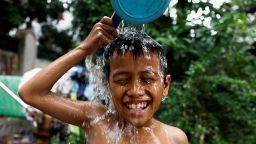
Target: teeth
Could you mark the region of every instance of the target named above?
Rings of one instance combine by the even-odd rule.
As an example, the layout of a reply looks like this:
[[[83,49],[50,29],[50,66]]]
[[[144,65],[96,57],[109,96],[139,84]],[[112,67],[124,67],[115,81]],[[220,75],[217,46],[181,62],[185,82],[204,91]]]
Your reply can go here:
[[[141,102],[143,103],[139,103],[133,104],[135,103],[131,104],[127,104],[127,107],[130,109],[144,109],[147,105],[147,103],[145,102]]]
[[[137,109],[141,108],[142,105],[141,104],[137,104]]]

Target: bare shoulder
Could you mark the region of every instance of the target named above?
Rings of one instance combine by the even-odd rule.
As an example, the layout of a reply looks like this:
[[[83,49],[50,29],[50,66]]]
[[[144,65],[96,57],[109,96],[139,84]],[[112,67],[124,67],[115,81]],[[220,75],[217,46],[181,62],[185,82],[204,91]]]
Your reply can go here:
[[[171,140],[172,141],[176,144],[189,144],[188,139],[184,131],[176,127],[168,125],[162,123],[164,128],[167,132]]]

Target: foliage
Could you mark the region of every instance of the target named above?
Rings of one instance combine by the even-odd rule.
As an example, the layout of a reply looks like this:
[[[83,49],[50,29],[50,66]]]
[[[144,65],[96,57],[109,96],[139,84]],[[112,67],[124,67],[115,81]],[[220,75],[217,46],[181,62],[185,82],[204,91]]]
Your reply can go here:
[[[39,52],[38,55],[39,58],[45,58],[50,60],[54,60],[70,50],[72,45],[73,45],[72,38],[73,37],[69,35],[69,31],[67,30],[59,31],[54,27],[51,25],[43,25],[42,27],[42,31],[43,35],[39,38],[39,42],[40,44],[38,47]]]
[[[256,136],[255,105],[256,98],[255,83],[255,57],[250,54],[247,50],[251,47],[252,40],[255,36],[255,31],[252,26],[256,24],[250,20],[249,16],[246,12],[249,5],[240,5],[236,1],[224,4],[219,8],[215,8],[210,2],[203,2],[193,3],[189,1],[179,1],[175,7],[177,11],[177,22],[169,17],[163,16],[148,25],[146,30],[149,35],[153,37],[165,47],[168,58],[168,70],[172,77],[172,84],[169,97],[162,105],[156,116],[159,119],[164,122],[178,127],[184,130],[187,134],[191,143],[218,143],[222,144],[231,143],[255,143]],[[78,34],[81,41],[89,32],[94,23],[98,21],[104,15],[110,16],[112,11],[110,2],[99,0],[94,1],[88,0],[78,0],[73,2],[74,28]],[[203,13],[202,17],[207,18],[211,20],[211,27],[207,27],[202,24],[192,24],[187,19],[189,13],[200,10],[210,9],[209,13]],[[252,0],[247,0],[243,3],[253,3]],[[204,19],[201,19],[203,24]]]
[[[90,31],[95,23],[100,20],[100,18],[106,15],[107,16],[111,16],[111,15],[113,11],[111,4],[109,1],[99,0],[75,0],[77,1],[72,1],[71,6],[71,10],[73,14],[74,18],[73,23],[73,31],[78,34],[78,42],[80,39],[80,41],[84,39],[85,37]]]
[[[56,0],[47,1],[47,0],[8,0],[0,1],[0,32],[8,36],[9,31],[13,29],[19,29],[20,25],[25,25],[26,29],[32,28],[32,22],[36,21],[41,25],[42,29],[42,35],[39,39],[39,51],[38,55],[40,58],[44,58],[52,60],[55,59],[64,53],[72,47],[72,38],[67,31],[58,31],[55,25],[58,21],[62,19],[62,13],[66,10],[63,6],[63,2]]]
[[[157,118],[164,122],[178,127],[185,131],[188,136],[190,142],[194,144],[200,143],[219,144],[233,144],[256,143],[256,80],[256,57],[250,53],[251,45],[255,40],[256,34],[255,26],[256,28],[255,18],[252,14],[255,10],[256,5],[255,0],[232,0],[219,8],[215,8],[209,1],[201,1],[194,3],[189,0],[179,0],[175,7],[177,11],[177,20],[164,16],[153,22],[148,25],[146,30],[149,35],[153,37],[163,45],[166,51],[168,60],[168,71],[172,76],[172,83],[169,98],[164,101],[156,115]],[[58,19],[59,15],[63,10],[60,6],[58,0],[53,0],[49,3],[45,1],[35,1],[29,0],[29,3],[22,5],[16,1],[11,4],[5,1],[0,2],[1,13],[0,20],[6,22],[9,30],[14,27],[17,27],[23,23],[28,23],[35,19],[43,23],[49,16],[53,19]],[[72,32],[77,41],[81,41],[90,31],[94,23],[98,21],[104,15],[111,16],[113,10],[109,1],[99,0],[75,0],[69,5],[69,9],[73,14],[74,18]],[[70,38],[67,31],[62,32],[58,35],[59,31],[45,23],[42,29],[44,34],[40,39],[40,43],[50,48],[51,52],[67,51],[68,47]],[[202,23],[194,23],[188,20],[188,15],[193,12],[197,12],[209,9],[209,12],[205,12],[198,20]],[[203,25],[206,18],[211,21],[210,27]]]
[[[37,20],[39,23],[44,22],[46,22],[48,16],[49,17],[53,19],[60,19],[61,14],[64,10],[62,4],[63,3],[58,0],[53,0],[50,2],[45,1],[47,0],[37,1],[29,0],[26,2],[24,2],[20,0],[13,0],[7,1],[5,0],[0,2],[1,16],[0,15],[1,23],[4,23],[5,28],[5,32],[7,32],[13,28],[17,28],[18,27],[22,24],[27,23],[27,27],[31,27],[31,24],[33,20]]]
[[[255,57],[247,51],[251,46],[252,41],[256,33],[252,26],[254,22],[249,19],[249,15],[242,10],[234,12],[232,3],[225,4],[219,9],[215,9],[208,3],[198,3],[193,5],[192,9],[187,8],[188,11],[197,8],[201,8],[210,7],[211,12],[204,17],[210,16],[212,19],[211,29],[201,25],[185,26],[176,25],[169,30],[164,36],[159,39],[170,50],[172,55],[171,61],[171,73],[177,74],[181,74],[178,79],[174,79],[170,93],[170,98],[165,101],[158,112],[157,117],[165,122],[179,127],[184,130],[187,134],[191,143],[218,143],[222,144],[231,143],[256,143],[256,122],[255,118],[256,106],[256,93],[255,80],[256,61]],[[179,36],[179,31],[185,31],[190,29],[190,34],[183,36]],[[180,73],[180,68],[176,71],[177,67],[184,67],[184,72]]]

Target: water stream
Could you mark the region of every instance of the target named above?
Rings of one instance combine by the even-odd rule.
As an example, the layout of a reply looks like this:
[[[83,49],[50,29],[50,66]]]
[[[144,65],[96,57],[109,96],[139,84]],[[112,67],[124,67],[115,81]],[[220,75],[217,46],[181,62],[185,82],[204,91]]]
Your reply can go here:
[[[116,112],[115,111],[113,104],[111,100],[111,96],[110,91],[108,85],[108,83],[105,78],[105,74],[103,72],[103,62],[101,58],[94,55],[93,55],[86,57],[85,62],[86,68],[87,68],[89,72],[90,82],[93,86],[94,92],[94,96],[93,101],[97,102],[102,103],[108,106],[109,111],[112,113]],[[119,33],[124,33],[128,31],[136,31],[145,33],[146,25],[147,24],[144,24],[140,25],[127,23],[124,21],[123,20],[118,28]],[[120,49],[122,49],[124,54],[127,49],[132,50],[133,50],[133,45],[129,46],[129,47],[126,45],[122,45]],[[143,47],[144,50],[147,54],[147,48],[145,47]],[[134,39],[134,37],[133,37],[130,39]]]
[[[90,124],[90,125],[94,125],[99,123],[103,120],[105,120],[108,115],[116,115],[116,111],[112,101],[111,98],[112,97],[109,89],[109,85],[107,81],[103,72],[103,62],[101,57],[95,56],[88,56],[85,61],[86,68],[88,69],[90,77],[90,82],[93,86],[94,96],[93,101],[100,103],[101,103],[107,106],[108,110],[105,114],[94,119]],[[138,129],[134,126],[130,124],[125,123],[124,120],[119,120],[121,121],[117,121],[110,129],[107,125],[102,125],[100,126],[104,135],[107,137],[107,143],[112,144],[116,144],[120,143],[124,136],[131,137],[131,138],[128,143],[135,144],[139,143],[139,140]],[[135,30],[141,32],[145,32],[146,26],[147,25],[135,25],[126,23],[123,21],[120,25],[118,29],[119,33],[125,33],[126,31]],[[151,139],[154,140],[154,144],[158,144],[160,143],[158,139],[151,128],[150,127],[146,127],[142,129],[152,137]],[[129,46],[125,45],[121,45],[120,49],[123,50],[123,54],[128,50],[133,50],[133,45]],[[146,47],[144,45],[143,49],[145,53],[148,51]],[[163,80],[163,76],[161,72],[159,72],[162,78]],[[132,40],[135,37],[131,37]],[[159,68],[159,71],[161,71],[161,68]]]

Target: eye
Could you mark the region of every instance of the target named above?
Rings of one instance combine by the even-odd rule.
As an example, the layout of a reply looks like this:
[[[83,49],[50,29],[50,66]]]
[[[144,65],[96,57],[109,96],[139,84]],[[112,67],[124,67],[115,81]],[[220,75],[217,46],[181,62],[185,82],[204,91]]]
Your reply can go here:
[[[156,81],[154,80],[156,79],[149,77],[142,77],[141,80],[142,83],[146,84],[150,84]]]
[[[114,82],[119,85],[124,85],[128,84],[129,80],[127,79],[117,79],[119,80],[115,80]]]

